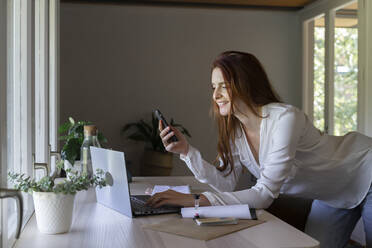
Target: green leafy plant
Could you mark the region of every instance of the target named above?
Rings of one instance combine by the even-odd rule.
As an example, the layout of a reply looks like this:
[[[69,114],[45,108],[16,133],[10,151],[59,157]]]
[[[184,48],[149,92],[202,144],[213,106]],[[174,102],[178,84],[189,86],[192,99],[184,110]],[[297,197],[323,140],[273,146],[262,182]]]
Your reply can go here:
[[[133,140],[138,141],[142,141],[146,143],[150,146],[152,150],[161,152],[165,153],[167,152],[164,147],[161,139],[159,135],[158,122],[157,118],[152,114],[152,121],[146,121],[142,119],[137,122],[127,124],[122,128],[121,132],[123,135],[127,135],[127,138]],[[170,125],[174,127],[178,127],[183,134],[191,138],[191,136],[187,129],[181,125],[174,122],[173,117],[170,122]]]
[[[69,120],[60,126],[58,131],[62,135],[58,138],[65,142],[61,151],[61,156],[62,160],[67,160],[73,165],[76,160],[80,160],[80,149],[84,139],[84,125],[92,125],[92,123],[88,121],[80,121],[76,122],[72,117],[69,117]],[[107,142],[107,140],[100,131],[97,136],[100,143]]]
[[[14,183],[14,188],[22,191],[27,193],[38,192],[50,192],[68,194],[75,194],[77,191],[86,190],[91,187],[97,187],[101,188],[106,186],[106,181],[104,177],[104,171],[98,168],[96,172],[91,178],[85,172],[78,176],[78,173],[71,172],[71,169],[66,169],[69,175],[67,179],[60,183],[54,183],[54,177],[46,176],[37,181],[24,174],[21,174],[9,172],[8,175],[9,180]]]

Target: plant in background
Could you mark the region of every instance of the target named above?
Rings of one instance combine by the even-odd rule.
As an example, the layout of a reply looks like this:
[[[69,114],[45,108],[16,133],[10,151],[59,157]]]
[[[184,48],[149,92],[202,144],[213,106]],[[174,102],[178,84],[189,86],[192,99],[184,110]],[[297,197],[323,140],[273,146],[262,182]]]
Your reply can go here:
[[[61,156],[62,160],[66,160],[70,162],[72,166],[76,160],[80,160],[80,149],[84,139],[84,125],[91,125],[93,122],[85,121],[80,121],[76,122],[72,117],[69,117],[69,121],[66,122],[59,127],[59,133],[63,135],[59,139],[65,142],[61,151]],[[107,140],[100,131],[98,132],[98,139],[100,143],[105,142],[106,144]]]
[[[152,150],[160,152],[166,153],[165,147],[163,146],[162,141],[159,135],[158,122],[157,118],[152,113],[152,120],[147,122],[142,119],[137,122],[127,124],[122,128],[121,132],[124,136],[128,134],[127,138],[133,140],[138,141],[142,141],[146,143],[150,146]],[[183,134],[191,138],[191,136],[187,129],[181,125],[174,122],[173,118],[171,118],[170,125],[174,127],[178,127]]]
[[[14,183],[14,188],[21,191],[28,193],[37,192],[48,192],[68,194],[75,194],[77,191],[86,190],[91,187],[97,187],[101,188],[106,186],[106,181],[104,177],[104,171],[100,169],[97,169],[96,173],[91,177],[84,173],[78,176],[78,174],[70,171],[72,169],[68,169],[65,171],[70,172],[69,177],[62,182],[58,183],[54,183],[54,177],[46,176],[35,182],[35,179],[31,179],[30,176],[25,176],[25,174],[21,174],[9,172],[8,175],[10,181]]]

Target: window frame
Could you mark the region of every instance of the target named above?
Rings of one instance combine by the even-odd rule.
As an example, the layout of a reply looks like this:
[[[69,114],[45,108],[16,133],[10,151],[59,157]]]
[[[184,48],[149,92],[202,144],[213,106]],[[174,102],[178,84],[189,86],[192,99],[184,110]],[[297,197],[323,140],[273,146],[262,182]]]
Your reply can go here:
[[[372,113],[368,113],[365,107],[366,103],[366,96],[367,92],[364,90],[366,86],[365,75],[365,70],[366,60],[360,57],[366,50],[364,36],[366,32],[365,18],[367,14],[365,8],[366,0],[321,0],[309,5],[299,12],[299,18],[302,24],[303,50],[302,49],[303,77],[302,85],[303,91],[303,100],[302,105],[304,111],[313,122],[313,104],[314,98],[313,71],[313,43],[309,34],[312,21],[318,17],[324,15],[325,21],[325,98],[325,110],[324,117],[325,133],[334,134],[334,34],[335,16],[336,10],[343,6],[350,4],[352,2],[358,2],[358,79],[358,87],[357,126],[357,130],[363,133],[369,133],[366,129],[365,121],[370,114],[372,122]],[[372,127],[370,131],[372,132]]]
[[[6,164],[7,159],[6,144],[7,130],[6,125],[3,125],[7,120],[6,104],[7,100],[7,95],[6,93],[7,89],[6,85],[7,79],[7,1],[0,1],[0,37],[4,37],[0,41],[0,124],[1,122],[0,129],[0,187],[5,187],[6,177]],[[8,229],[4,228],[5,224],[5,218],[2,217],[5,216],[5,209],[8,209],[5,205],[5,201],[0,200],[0,247],[6,247],[5,238],[3,238],[7,236],[7,230]]]
[[[60,99],[59,94],[60,90],[59,73],[59,57],[60,45],[59,41],[60,23],[60,0],[49,0],[49,111],[49,143],[51,147],[52,151],[59,151],[58,133],[58,129],[60,121],[59,119],[60,107]],[[51,161],[51,171],[55,170],[55,157],[53,157]]]
[[[8,71],[7,80],[7,140],[6,149],[7,153],[6,170],[12,169],[15,173],[24,173],[32,176],[32,162],[33,134],[34,130],[33,121],[33,96],[34,79],[33,75],[34,65],[33,32],[34,30],[33,23],[34,14],[33,1],[12,0],[8,0],[7,33],[7,51],[8,49],[7,64]],[[33,213],[34,209],[31,195],[23,193],[24,217],[23,227]],[[9,215],[9,208],[12,208],[9,201],[4,201],[4,209],[5,215],[2,227],[15,226],[15,211]],[[7,243],[8,246],[12,246],[15,242],[15,230],[7,228],[9,232],[3,239],[3,243]],[[6,184],[8,188],[13,187],[9,184]],[[14,220],[14,225],[11,224]]]
[[[49,52],[49,0],[35,0],[35,161],[42,163],[48,163],[49,130]]]
[[[366,97],[368,96],[372,96],[372,85],[368,83],[372,81],[372,43],[372,32],[370,31],[372,28],[372,2],[364,0],[359,0],[358,19],[359,30],[358,35],[359,39],[358,48],[358,62],[360,66],[359,71],[358,79],[360,83],[358,86],[358,113],[360,112],[360,116],[358,115],[358,130],[367,135],[372,137],[372,108],[369,107],[372,106],[372,97]]]
[[[35,157],[37,162],[46,163],[50,162],[49,167],[50,171],[55,171],[55,160],[54,156],[50,161],[48,150],[50,145],[51,151],[58,151],[58,137],[59,113],[59,49],[59,12],[60,0],[35,0],[35,16],[37,17],[35,27],[35,49],[36,53],[35,58]]]

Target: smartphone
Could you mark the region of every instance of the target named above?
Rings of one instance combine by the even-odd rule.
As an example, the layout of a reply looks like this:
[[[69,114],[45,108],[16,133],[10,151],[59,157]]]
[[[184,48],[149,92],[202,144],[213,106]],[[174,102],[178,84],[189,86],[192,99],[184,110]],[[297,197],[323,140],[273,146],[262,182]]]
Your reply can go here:
[[[162,121],[163,127],[164,128],[168,127],[169,126],[166,120],[158,109],[157,108],[154,112],[154,114],[157,119]],[[174,135],[167,141],[173,142],[177,142],[178,140],[176,136]]]

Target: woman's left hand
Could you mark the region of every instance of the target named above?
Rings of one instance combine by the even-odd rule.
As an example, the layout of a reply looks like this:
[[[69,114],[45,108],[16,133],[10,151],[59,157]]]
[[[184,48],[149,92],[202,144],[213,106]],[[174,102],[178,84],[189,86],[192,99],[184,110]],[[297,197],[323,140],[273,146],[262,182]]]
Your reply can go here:
[[[157,208],[158,207],[160,207],[164,205],[170,205],[177,206],[190,207],[194,205],[194,199],[192,194],[185,194],[177,192],[173,190],[169,190],[155,194],[147,201],[146,205]]]
[[[171,205],[185,207],[193,207],[195,203],[194,196],[191,194],[185,194],[177,192],[173,190],[169,190],[159,193],[157,193],[150,198],[147,202],[146,205],[151,206],[156,208],[165,205]],[[209,201],[205,196],[201,194],[200,197],[199,205],[202,206],[209,206],[211,205]]]

